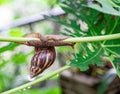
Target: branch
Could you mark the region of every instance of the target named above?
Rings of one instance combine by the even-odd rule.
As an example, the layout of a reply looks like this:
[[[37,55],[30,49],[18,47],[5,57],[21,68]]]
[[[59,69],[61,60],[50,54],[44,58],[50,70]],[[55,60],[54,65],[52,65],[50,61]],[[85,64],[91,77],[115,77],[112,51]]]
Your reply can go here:
[[[63,10],[59,7],[56,7],[48,11],[45,11],[41,13],[36,14],[32,16],[26,17],[21,18],[14,21],[12,23],[0,28],[0,32],[5,30],[9,30],[7,29],[18,27],[32,24],[43,20],[47,19],[47,17],[58,16],[65,14],[65,11]]]
[[[2,94],[11,94],[22,89],[24,89],[28,87],[32,86],[38,83],[48,79],[58,74],[59,74],[65,70],[70,69],[68,68],[72,68],[69,66],[65,66],[47,75],[37,79],[35,81],[27,83],[23,85],[12,89],[1,93]]]
[[[101,41],[108,40],[119,39],[120,37],[120,33],[116,33],[118,34],[105,35],[99,36],[85,37],[81,37],[69,38],[62,41],[66,42],[92,42]],[[29,38],[15,37],[0,37],[0,41],[7,42],[25,42],[31,40],[39,40],[39,38]]]

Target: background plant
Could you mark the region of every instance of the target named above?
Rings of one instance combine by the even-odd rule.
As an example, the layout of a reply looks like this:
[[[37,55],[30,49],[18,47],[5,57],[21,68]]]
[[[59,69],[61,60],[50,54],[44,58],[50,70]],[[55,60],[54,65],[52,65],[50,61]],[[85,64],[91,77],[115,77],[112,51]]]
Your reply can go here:
[[[61,3],[61,7],[66,13],[66,15],[62,17],[53,17],[53,21],[54,20],[63,25],[62,29],[60,30],[64,32],[61,32],[61,33],[68,36],[77,37],[99,36],[101,36],[119,33],[119,28],[120,30],[119,24],[120,26],[119,19],[120,21],[119,12],[119,2],[115,3],[117,2],[114,0],[113,1],[107,0],[97,0],[94,2],[90,2],[75,0],[68,0]],[[77,52],[72,54],[73,57],[68,65],[71,66],[76,67],[80,69],[80,71],[85,71],[89,69],[89,65],[91,64],[95,65],[95,64],[99,66],[103,66],[105,61],[109,61],[115,69],[116,70],[118,75],[120,76],[120,67],[119,69],[120,55],[119,47],[120,45],[120,39],[115,39],[117,40],[112,40],[93,42],[78,43],[75,48]],[[19,46],[16,44],[10,44],[7,46],[0,49],[2,49],[1,52],[2,54],[2,51],[10,50],[9,48],[11,45],[11,50],[14,50],[16,46]],[[1,66],[4,66],[9,60],[7,61],[3,59],[1,59],[3,63],[1,63]],[[23,54],[17,55],[16,53],[17,57],[17,58],[22,59],[21,56]],[[16,63],[18,61],[16,60],[13,55],[13,59]],[[31,52],[26,55],[23,56],[27,56],[33,52]],[[21,61],[26,62],[26,58]],[[66,68],[63,70],[70,68],[70,67]],[[3,78],[4,79],[8,77]],[[44,80],[48,77],[45,78]]]

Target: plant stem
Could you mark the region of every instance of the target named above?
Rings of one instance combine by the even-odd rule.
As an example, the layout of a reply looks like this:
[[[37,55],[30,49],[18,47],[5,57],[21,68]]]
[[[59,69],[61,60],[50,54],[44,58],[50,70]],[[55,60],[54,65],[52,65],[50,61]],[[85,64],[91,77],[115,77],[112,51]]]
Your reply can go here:
[[[70,42],[91,42],[102,41],[106,40],[119,39],[120,37],[120,33],[115,34],[107,35],[99,36],[87,37],[83,37],[73,38],[69,38],[63,41]]]
[[[103,57],[105,58],[101,58],[105,60],[105,61],[109,61],[112,65],[116,72],[119,78],[120,78],[120,72],[118,68],[116,68],[115,64],[113,62],[112,57]]]
[[[2,93],[0,93],[1,94],[11,94],[22,89],[24,89],[38,83],[48,79],[49,78],[50,78],[58,74],[59,74],[65,70],[69,69],[70,68],[72,67],[70,66],[65,66],[47,75],[37,79],[35,81],[27,83],[23,85],[12,89],[4,92]]]
[[[107,48],[112,47],[120,47],[120,44],[117,44],[113,45],[103,45],[103,47],[109,47]]]
[[[69,42],[91,42],[102,41],[106,40],[119,39],[120,37],[120,33],[116,33],[118,34],[105,35],[99,36],[85,37],[81,37],[69,38],[62,41]],[[0,41],[9,42],[25,42],[31,40],[40,40],[37,38],[29,38],[15,37],[0,37]]]
[[[25,42],[31,40],[40,40],[37,38],[29,38],[17,37],[0,37],[0,41],[7,42]]]
[[[113,67],[116,71],[119,78],[120,78],[120,72],[118,68],[116,68],[116,67],[112,60],[109,58],[109,60]]]

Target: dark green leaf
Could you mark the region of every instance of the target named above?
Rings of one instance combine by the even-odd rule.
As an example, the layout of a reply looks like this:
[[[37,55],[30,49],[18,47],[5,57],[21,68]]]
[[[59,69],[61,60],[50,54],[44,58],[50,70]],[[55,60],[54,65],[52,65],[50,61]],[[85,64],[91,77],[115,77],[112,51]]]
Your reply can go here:
[[[13,28],[15,29],[11,29],[11,31],[9,33],[10,36],[16,37],[20,37],[24,35],[20,28]]]
[[[117,56],[120,56],[120,39],[115,39],[117,40],[112,40],[106,41],[105,45],[106,49],[108,52]]]
[[[0,48],[0,53],[2,53],[6,51],[12,51],[20,44],[13,43],[11,43],[6,46]]]
[[[94,49],[94,52],[93,52],[89,49],[86,47],[86,52],[82,50],[80,50],[80,52],[76,54],[73,54],[74,59],[72,60],[71,61],[70,65],[75,67],[80,68],[81,71],[84,71],[88,69],[89,67],[88,68],[89,64],[94,64],[95,64],[95,63],[100,66],[102,65],[102,60],[100,59],[101,55],[102,51],[103,53],[102,49]],[[86,53],[87,51],[87,55]]]
[[[27,54],[26,54],[22,52],[21,52],[19,53],[18,53],[12,56],[12,62],[16,63],[17,64],[25,63],[27,60]]]
[[[7,62],[7,61],[1,57],[0,58],[0,68],[1,68],[8,63]]]
[[[75,0],[66,0],[68,1],[64,1],[61,7],[66,13],[64,20],[59,18],[55,20],[59,23],[65,26],[65,28],[63,32],[61,33],[67,36],[77,37],[84,36],[97,36],[113,34],[119,33],[120,29],[120,25],[119,20],[120,22],[120,17],[118,17],[119,14],[120,16],[120,12],[119,7],[113,6],[111,3],[107,2],[111,0],[96,0],[96,2],[89,3],[88,7],[87,5],[84,1],[78,2]],[[102,61],[100,58],[102,55],[103,57],[107,55],[109,57],[112,55],[116,56],[114,57],[119,57],[120,55],[119,46],[120,48],[120,40],[116,39],[118,40],[113,40],[98,42],[91,43],[91,45],[94,49],[94,52],[89,49],[88,50],[88,45],[84,43],[81,43],[81,49],[77,48],[78,53],[74,54],[73,55],[74,59],[72,59],[70,65],[76,67],[80,68],[82,70],[87,70],[89,65],[89,64],[93,64],[102,65]],[[87,24],[88,28],[86,31],[82,30],[81,27],[82,26],[80,22],[80,21],[84,22]],[[117,15],[117,16],[113,16],[113,15]],[[116,3],[115,1],[114,3]],[[118,3],[117,5],[119,5]]]

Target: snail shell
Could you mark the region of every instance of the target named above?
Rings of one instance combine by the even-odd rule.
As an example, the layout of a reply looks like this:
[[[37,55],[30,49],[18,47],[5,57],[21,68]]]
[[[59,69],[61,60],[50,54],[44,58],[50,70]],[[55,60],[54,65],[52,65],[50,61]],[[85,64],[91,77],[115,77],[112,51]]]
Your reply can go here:
[[[42,47],[39,48],[35,47],[35,53],[31,61],[30,72],[30,77],[32,78],[43,72],[44,70],[52,65],[55,59],[56,55],[55,48],[53,47],[44,47],[40,48]]]

